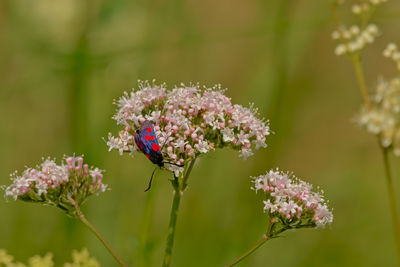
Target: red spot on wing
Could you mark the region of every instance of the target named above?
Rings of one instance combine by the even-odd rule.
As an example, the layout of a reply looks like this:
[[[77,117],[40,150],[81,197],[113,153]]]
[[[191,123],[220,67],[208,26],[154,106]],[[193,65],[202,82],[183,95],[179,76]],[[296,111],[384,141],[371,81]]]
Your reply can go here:
[[[153,140],[155,140],[155,136],[151,136],[151,140],[155,141]]]
[[[144,155],[149,159],[149,155],[147,154]]]
[[[148,126],[147,131],[149,134],[152,130],[152,128],[150,127],[149,128]]]
[[[152,148],[154,151],[158,151],[160,149],[158,144],[154,143],[153,144]]]
[[[145,136],[145,138],[148,141],[152,140],[152,136],[148,135]],[[154,137],[153,137],[154,138]],[[153,139],[154,140],[154,139]]]

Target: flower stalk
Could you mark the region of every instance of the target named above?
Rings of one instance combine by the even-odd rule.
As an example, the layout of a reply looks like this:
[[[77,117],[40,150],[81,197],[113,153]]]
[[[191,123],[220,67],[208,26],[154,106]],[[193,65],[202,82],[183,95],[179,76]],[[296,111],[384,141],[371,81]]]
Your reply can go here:
[[[390,164],[388,158],[388,151],[389,147],[383,146],[381,140],[381,134],[377,135],[379,146],[383,154],[383,160],[385,172],[387,183],[387,188],[388,192],[391,211],[391,215],[394,229],[396,246],[397,252],[397,256],[399,267],[400,265],[400,228],[397,210],[396,200],[395,193],[393,188],[390,168]],[[369,95],[365,79],[365,77],[360,60],[360,55],[356,55],[352,57],[352,60],[356,74],[357,79],[365,105],[368,111],[372,111],[372,106]]]
[[[380,141],[380,137],[378,134],[378,141],[380,145],[379,146],[383,154],[383,160],[385,172],[387,183],[387,187],[389,198],[391,211],[391,215],[395,234],[395,238],[397,253],[397,258],[400,266],[400,228],[398,216],[397,211],[396,199],[394,189],[393,189],[391,173],[390,168],[390,164],[388,158],[388,148],[383,146]],[[365,105],[368,110],[371,110],[372,108],[367,88],[364,74],[362,68],[359,55],[352,58],[353,64],[355,69],[358,82],[364,101]]]
[[[273,226],[277,223],[278,219],[276,218],[272,218],[269,223],[268,230],[267,228],[267,232],[263,237],[263,238],[258,241],[250,248],[241,255],[228,264],[227,267],[230,267],[235,265],[239,263],[247,257],[253,253],[264,244],[264,243],[272,238],[273,238],[273,232],[272,234]]]
[[[358,55],[356,55],[351,58],[352,60],[356,75],[358,84],[364,101],[366,106],[368,110],[371,110],[372,107],[371,102],[369,97],[369,93],[367,87],[365,79],[364,74],[360,60],[360,56]]]
[[[382,150],[383,154],[384,167],[386,176],[388,193],[389,197],[391,211],[393,227],[394,227],[396,245],[398,257],[397,256],[399,267],[400,265],[400,228],[397,209],[396,200],[395,194],[393,186],[391,172],[389,162],[388,153],[388,149],[384,148],[385,147],[380,146]]]
[[[171,262],[174,239],[176,228],[176,223],[179,209],[180,201],[184,191],[187,186],[187,181],[195,162],[195,159],[190,162],[184,175],[179,177],[174,176],[174,180],[171,181],[172,185],[173,185],[174,191],[173,190],[174,195],[170,218],[168,230],[168,234],[166,243],[166,247],[163,262],[163,267],[167,267],[170,266]]]
[[[111,246],[105,239],[97,230],[86,218],[82,212],[77,202],[70,196],[68,196],[69,200],[72,202],[75,207],[75,217],[88,227],[91,232],[97,237],[104,246],[110,253],[119,264],[121,266],[125,267],[127,266],[125,262],[121,259]]]

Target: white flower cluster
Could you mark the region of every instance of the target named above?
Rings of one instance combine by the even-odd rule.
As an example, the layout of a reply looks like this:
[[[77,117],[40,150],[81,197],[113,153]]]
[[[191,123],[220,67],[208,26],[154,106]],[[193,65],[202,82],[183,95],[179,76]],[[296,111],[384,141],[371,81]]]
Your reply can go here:
[[[370,109],[363,107],[357,117],[357,122],[369,132],[379,136],[383,147],[393,147],[394,151],[394,154],[400,156],[400,78],[395,78],[388,82],[381,78],[378,82],[375,93],[371,98],[372,102],[372,106]]]
[[[7,200],[10,196],[15,200],[19,199],[24,201],[35,202],[40,202],[51,205],[62,207],[66,209],[72,204],[67,200],[70,196],[80,204],[89,196],[93,194],[97,194],[106,190],[107,186],[102,183],[102,171],[97,168],[89,168],[88,164],[83,164],[83,157],[68,157],[61,165],[57,165],[54,160],[47,158],[40,165],[35,168],[28,168],[20,175],[16,172],[11,175],[12,184],[5,188],[5,196]]]
[[[282,172],[278,170],[271,170],[264,175],[253,177],[254,186],[253,188],[256,192],[261,189],[266,195],[266,199],[264,202],[264,211],[268,213],[272,217],[278,218],[285,228],[319,227],[323,227],[328,224],[332,223],[333,219],[332,211],[328,207],[326,202],[323,197],[323,192],[319,193],[312,191],[312,185],[305,182],[295,177],[291,174]]]
[[[389,43],[383,53],[384,56],[388,58],[389,58],[395,62],[396,66],[398,71],[400,71],[400,52],[396,44],[394,43]]]
[[[377,6],[386,2],[388,1],[386,0],[371,0],[367,1],[363,2],[365,3],[355,4],[352,7],[352,12],[356,15],[362,15],[371,11],[371,9]]]
[[[146,119],[152,123],[161,148],[166,141],[166,145],[162,149],[163,156],[170,162],[181,164],[211,150],[228,146],[241,151],[241,156],[245,159],[253,154],[252,148],[266,147],[266,138],[270,133],[268,122],[257,118],[257,110],[252,106],[248,108],[231,103],[231,99],[224,95],[224,91],[218,85],[211,88],[200,89],[198,85],[192,85],[188,86],[182,85],[171,90],[167,90],[165,84],[158,85],[147,82],[139,82],[139,90],[126,93],[117,101],[118,109],[114,118],[119,125],[126,127],[119,132],[119,137],[114,137],[110,132],[107,143],[109,150],[116,149],[121,153],[126,152],[136,152],[137,148],[134,143],[134,133]],[[170,166],[166,167],[176,171],[176,166]]]
[[[347,27],[343,25],[339,27],[340,28],[332,33],[332,38],[341,42],[336,46],[335,50],[335,54],[339,56],[347,54],[354,54],[364,49],[367,44],[373,43],[375,39],[378,35],[379,31],[378,27],[374,24],[368,24],[364,29],[360,29],[360,27],[356,25],[351,26]]]

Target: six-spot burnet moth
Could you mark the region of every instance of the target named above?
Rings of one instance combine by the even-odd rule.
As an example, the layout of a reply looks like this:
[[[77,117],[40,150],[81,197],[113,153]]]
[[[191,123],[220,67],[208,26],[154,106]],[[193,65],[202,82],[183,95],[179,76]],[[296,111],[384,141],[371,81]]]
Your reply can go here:
[[[164,164],[169,164],[181,167],[184,165],[180,165],[173,163],[165,162],[161,152],[162,149],[168,139],[168,136],[162,147],[159,146],[157,138],[155,134],[154,127],[152,123],[148,121],[144,121],[138,130],[134,133],[135,142],[137,146],[140,150],[151,162],[155,164],[161,168],[164,167]],[[148,186],[145,192],[149,190],[151,186],[152,181],[156,168],[155,168],[152,173],[150,181]]]

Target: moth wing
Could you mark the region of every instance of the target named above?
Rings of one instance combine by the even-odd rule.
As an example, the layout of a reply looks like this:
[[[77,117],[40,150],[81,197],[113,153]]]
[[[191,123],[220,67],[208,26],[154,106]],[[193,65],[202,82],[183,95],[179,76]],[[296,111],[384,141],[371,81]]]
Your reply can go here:
[[[150,134],[150,133],[154,135],[155,134],[154,131],[154,127],[152,123],[150,121],[146,120],[147,121],[144,121],[141,125],[139,129],[140,133],[144,133],[145,132],[149,134]],[[150,132],[149,130],[150,127]]]
[[[139,131],[140,137],[146,139],[144,140],[142,139],[144,143],[151,142],[151,144],[150,148],[152,147],[152,143],[154,143],[157,145],[158,145],[158,141],[156,136],[155,133],[153,124],[150,123],[152,122],[146,121],[141,124]]]
[[[140,150],[142,152],[148,157],[151,150],[151,146],[145,138],[141,135],[137,133],[134,134],[135,142],[137,146]]]
[[[143,144],[141,140],[140,136],[137,132],[136,134],[135,132],[134,137],[136,145],[137,146],[139,150],[143,152]]]
[[[159,164],[163,162],[163,157],[158,144],[157,139],[156,139],[148,141],[146,140],[144,140],[145,144],[146,156],[155,164]],[[142,141],[144,138],[142,136]]]
[[[135,135],[135,141],[140,144],[139,145],[142,151],[153,163],[157,164],[162,161],[162,153],[161,153],[157,138],[155,134],[154,127],[149,121],[144,121],[146,122],[143,122],[139,129],[139,133]]]

